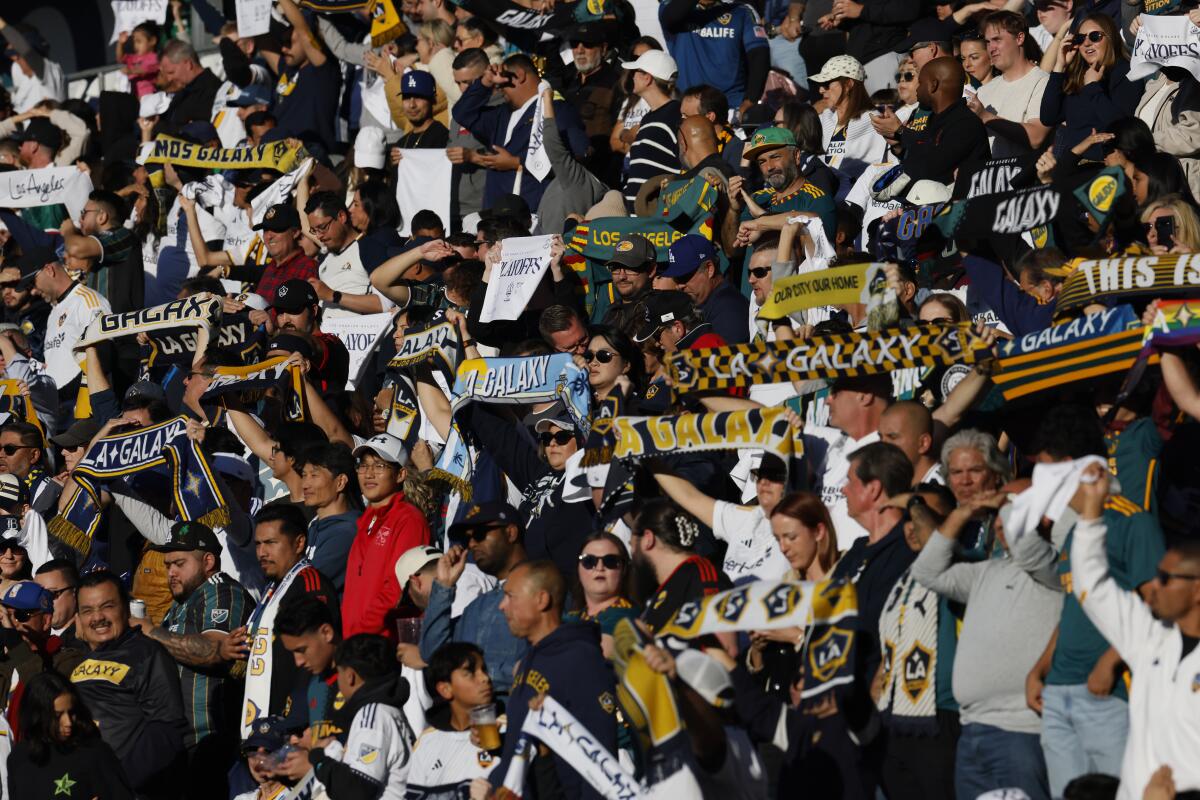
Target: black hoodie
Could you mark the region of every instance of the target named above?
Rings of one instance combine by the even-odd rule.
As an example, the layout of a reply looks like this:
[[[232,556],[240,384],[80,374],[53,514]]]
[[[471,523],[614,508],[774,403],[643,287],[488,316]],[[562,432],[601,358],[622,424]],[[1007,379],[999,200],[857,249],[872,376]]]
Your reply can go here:
[[[326,788],[331,800],[374,800],[380,796],[385,785],[377,782],[361,771],[354,769],[354,759],[362,755],[352,751],[355,720],[361,729],[386,724],[378,715],[375,706],[391,707],[401,712],[403,723],[402,742],[390,742],[390,751],[402,750],[402,761],[408,762],[415,737],[403,715],[402,708],[409,695],[408,682],[397,673],[368,682],[360,689],[339,709],[334,712],[332,722],[341,731],[335,736],[345,750],[341,760],[327,755],[324,748],[315,748],[308,754],[316,777]],[[376,753],[372,758],[388,758],[391,753]]]

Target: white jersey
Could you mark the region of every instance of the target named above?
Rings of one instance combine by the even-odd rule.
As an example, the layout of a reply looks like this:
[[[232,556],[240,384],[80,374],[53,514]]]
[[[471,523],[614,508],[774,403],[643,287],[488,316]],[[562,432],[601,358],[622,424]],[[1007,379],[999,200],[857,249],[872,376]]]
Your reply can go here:
[[[359,241],[357,239],[339,253],[329,252],[319,265],[318,274],[319,278],[332,289],[346,294],[359,295],[373,294],[381,298],[382,311],[388,311],[394,308],[395,304],[378,292],[371,286],[368,274],[361,260],[359,249]],[[350,310],[331,305],[325,305],[323,312],[324,318],[351,316],[357,313]]]
[[[371,703],[364,706],[356,713],[344,747],[335,742],[326,749],[326,754],[349,766],[351,770],[381,788],[380,800],[403,800],[409,773],[413,735],[401,710],[392,706],[380,703]]]
[[[456,800],[465,795],[465,788],[476,778],[487,778],[499,760],[490,753],[473,745],[470,740],[470,731],[447,731],[429,727],[421,735],[414,746],[408,779],[407,800]]]
[[[45,370],[60,390],[67,386],[81,373],[82,353],[75,353],[73,349],[92,320],[99,315],[111,313],[111,308],[107,299],[88,287],[75,283],[54,304],[48,317],[44,343]]]
[[[744,506],[717,500],[714,505],[712,530],[715,536],[728,544],[722,567],[723,572],[734,582],[747,579],[768,580],[779,580],[789,571],[790,565],[782,553],[773,533],[769,522],[760,506]]]

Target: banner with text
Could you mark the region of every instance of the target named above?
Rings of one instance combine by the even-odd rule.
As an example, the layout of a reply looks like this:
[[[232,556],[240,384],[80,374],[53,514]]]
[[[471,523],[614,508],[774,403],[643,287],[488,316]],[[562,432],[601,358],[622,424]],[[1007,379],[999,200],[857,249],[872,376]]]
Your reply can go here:
[[[1094,302],[1103,303],[1105,299],[1119,297],[1193,295],[1200,291],[1200,254],[1174,254],[1162,256],[1136,256],[1080,260],[1064,282],[1056,303],[1056,314],[1075,310]]]
[[[550,265],[553,235],[506,238],[500,244],[500,261],[492,269],[480,313],[480,321],[485,323],[497,320],[516,320],[525,309]]]
[[[384,336],[392,330],[393,313],[383,312],[375,314],[351,315],[321,320],[321,332],[337,337],[343,343],[349,355],[347,390],[353,390],[362,381],[365,371],[371,362],[370,356],[375,352]]]
[[[1187,70],[1200,80],[1200,28],[1187,16],[1160,16],[1143,14],[1139,17],[1141,24],[1132,49],[1129,68],[1127,76],[1128,80],[1133,81],[1149,77],[1164,67],[1177,67]]]

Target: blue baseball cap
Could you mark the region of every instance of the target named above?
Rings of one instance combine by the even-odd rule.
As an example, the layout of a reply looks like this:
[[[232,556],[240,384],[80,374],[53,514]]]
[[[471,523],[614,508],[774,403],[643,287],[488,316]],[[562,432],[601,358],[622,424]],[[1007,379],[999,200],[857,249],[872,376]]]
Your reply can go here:
[[[32,581],[22,581],[12,584],[0,599],[0,604],[13,609],[30,611],[51,612],[53,608],[53,597],[49,591]]]
[[[401,95],[405,97],[411,96],[424,98],[432,101],[435,97],[435,85],[433,77],[430,73],[418,70],[410,70],[403,75]]]
[[[282,716],[274,715],[255,719],[250,726],[250,733],[242,744],[242,753],[254,752],[259,748],[263,748],[269,751],[275,751],[287,744],[290,730],[290,721]]]
[[[658,274],[666,277],[681,278],[689,276],[707,261],[716,261],[716,251],[711,241],[700,234],[689,234],[680,238],[669,247],[668,266]]]

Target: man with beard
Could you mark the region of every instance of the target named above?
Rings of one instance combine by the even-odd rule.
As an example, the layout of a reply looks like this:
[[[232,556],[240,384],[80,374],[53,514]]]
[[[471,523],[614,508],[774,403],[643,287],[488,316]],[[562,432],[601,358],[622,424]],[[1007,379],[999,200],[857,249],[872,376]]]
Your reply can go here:
[[[178,798],[178,774],[172,774],[182,763],[187,725],[177,668],[165,648],[129,625],[130,596],[118,575],[103,569],[83,575],[77,590],[79,636],[90,649],[88,657],[73,670],[70,677],[101,731],[101,738],[114,750],[130,783],[140,795],[149,798]]]
[[[747,199],[745,191],[736,196],[731,192],[730,204],[740,211],[742,222],[755,217],[751,210],[756,207],[768,214],[791,212],[807,212],[819,216],[826,235],[831,241],[836,233],[837,218],[834,200],[802,174],[799,167],[801,155],[794,136],[789,129],[778,127],[758,129],[744,150],[744,158],[758,166],[766,182],[767,187]]]
[[[349,368],[349,356],[344,344],[336,337],[319,330],[320,307],[316,292],[310,282],[295,277],[284,282],[275,292],[273,305],[274,319],[266,312],[251,311],[250,316],[251,323],[258,324],[266,323],[274,335],[268,350],[276,349],[273,344],[280,344],[282,349],[292,352],[302,352],[310,361],[310,378],[322,394],[331,393],[340,394],[345,387]],[[307,353],[291,339],[308,339],[312,344]],[[288,336],[299,333],[304,336]]]
[[[711,595],[729,586],[729,581],[711,562],[693,552],[700,528],[696,520],[667,500],[657,499],[651,501],[639,512],[631,534],[631,557],[635,598],[647,601],[640,619],[654,631],[666,624],[684,603]]]
[[[617,316],[622,313],[626,307],[635,305],[647,296],[651,289],[657,266],[655,246],[645,236],[632,235],[617,244],[612,256],[605,266],[611,273],[609,299],[611,304],[605,314],[604,324],[614,324]]]
[[[608,59],[607,30],[603,23],[583,23],[569,31],[565,38],[571,48],[572,62],[565,69],[559,89],[564,99],[578,110],[591,145],[591,152],[583,161],[590,171],[609,185],[617,185],[621,160],[614,157],[609,144],[609,138],[623,99],[620,84],[623,72],[619,65]]]
[[[231,721],[236,718],[237,698],[233,698],[226,680],[233,662],[245,655],[241,637],[232,638],[227,634],[245,623],[254,602],[242,586],[220,570],[221,544],[212,529],[198,522],[186,521],[174,524],[168,542],[151,548],[162,554],[173,601],[160,626],[146,629],[139,619],[132,623],[164,646],[177,663],[184,704],[190,728],[184,739],[189,761],[188,797],[206,798],[229,792],[224,777],[236,754],[237,739],[231,737]]]
[[[433,117],[433,105],[436,93],[434,78],[430,73],[418,70],[410,70],[403,76],[401,94],[404,114],[411,126],[409,132],[402,136],[395,146],[399,148],[445,148],[448,144],[449,130]]]
[[[509,632],[500,604],[504,597],[503,586],[511,571],[527,557],[523,542],[524,529],[516,510],[504,502],[489,502],[469,508],[462,521],[450,527],[449,538],[452,542],[466,540],[465,546],[456,543],[439,561],[423,623],[420,645],[420,656],[427,664],[436,650],[451,641],[468,641],[476,643],[483,649],[496,693],[506,698],[512,685],[514,666],[526,649],[525,643]],[[483,573],[495,577],[499,583],[494,589],[481,594],[465,608],[457,619],[452,618],[452,606],[456,597],[458,583],[467,565],[468,553]]]
[[[38,361],[44,361],[43,345],[50,307],[45,301],[34,293],[31,286],[21,286],[21,272],[17,266],[6,263],[0,270],[0,297],[3,303],[1,320],[5,323],[16,325],[26,337],[33,356]]]
[[[232,632],[231,639],[251,642],[241,721],[243,737],[247,735],[254,719],[271,715],[288,716],[291,709],[291,691],[300,669],[275,630],[276,618],[284,601],[303,595],[313,595],[328,605],[335,619],[341,618],[336,591],[330,581],[313,567],[305,557],[307,524],[303,513],[294,505],[267,505],[256,517],[255,544],[260,566],[264,575],[270,582],[261,602],[256,607],[247,626]]]

